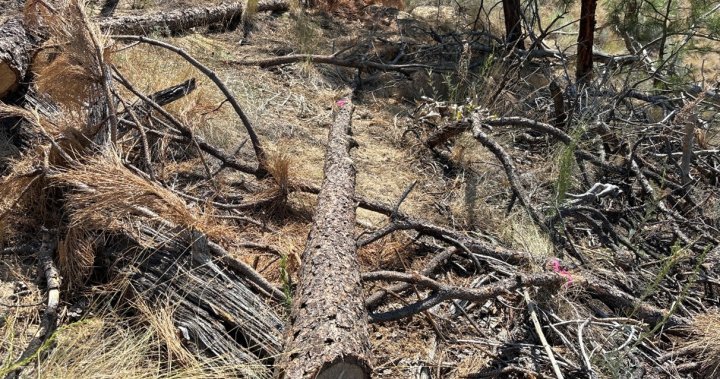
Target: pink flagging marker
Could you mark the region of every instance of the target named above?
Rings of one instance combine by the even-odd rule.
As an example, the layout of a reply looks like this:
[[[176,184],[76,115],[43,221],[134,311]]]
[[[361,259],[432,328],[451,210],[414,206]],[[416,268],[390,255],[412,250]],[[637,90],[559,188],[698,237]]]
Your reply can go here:
[[[561,267],[559,259],[555,258],[554,258],[551,263],[553,271],[566,278],[567,282],[562,286],[565,288],[569,287],[573,281],[572,275],[565,269]]]
[[[336,105],[341,108],[342,108],[350,101],[346,98],[343,98],[336,101]]]

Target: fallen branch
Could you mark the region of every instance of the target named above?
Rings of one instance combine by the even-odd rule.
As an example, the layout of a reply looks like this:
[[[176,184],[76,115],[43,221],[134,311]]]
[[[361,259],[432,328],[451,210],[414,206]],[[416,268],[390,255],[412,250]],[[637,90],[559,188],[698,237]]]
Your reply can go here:
[[[38,331],[18,360],[12,366],[5,378],[6,379],[12,379],[18,377],[23,367],[27,365],[37,358],[41,348],[54,332],[57,327],[59,299],[59,289],[61,285],[61,278],[58,271],[53,262],[53,254],[57,245],[54,235],[47,229],[43,227],[41,233],[42,242],[37,254],[39,271],[44,275],[46,281],[48,294],[47,306],[44,311]]]
[[[365,305],[368,310],[373,310],[378,307],[383,300],[384,300],[388,293],[401,294],[411,288],[413,284],[405,283],[401,283],[390,287],[387,289],[381,289],[368,296],[365,301]],[[458,248],[449,248],[438,254],[430,260],[420,274],[426,276],[431,276],[450,258],[457,253]]]
[[[557,291],[566,281],[565,277],[552,273],[546,273],[529,276],[518,276],[514,278],[504,280],[478,288],[466,288],[447,285],[422,275],[388,271],[378,271],[363,274],[361,279],[365,282],[378,281],[400,281],[432,290],[431,294],[426,298],[396,310],[379,313],[370,313],[370,322],[380,322],[397,320],[408,317],[428,309],[444,301],[455,299],[476,302],[483,302],[500,295],[510,293],[518,289],[530,286],[540,286],[546,291]]]
[[[201,150],[220,160],[224,166],[257,176],[258,175],[258,168],[253,167],[244,163],[238,161],[233,157],[228,155],[218,148],[208,143],[199,136],[195,135],[191,129],[178,120],[162,107],[147,96],[138,91],[130,82],[125,79],[119,71],[115,69],[118,81],[130,91],[141,99],[146,104],[166,118],[182,135],[176,137],[185,139],[187,143],[191,143],[194,138]]]
[[[267,176],[267,159],[266,154],[254,129],[250,121],[231,92],[212,70],[198,61],[182,49],[167,43],[141,36],[119,35],[114,35],[113,38],[121,40],[128,40],[141,42],[166,49],[179,55],[213,81],[216,85],[226,97],[226,100],[230,103],[242,122],[248,134],[259,164],[256,174],[257,176]]]
[[[547,340],[542,330],[542,327],[538,318],[536,310],[536,306],[530,297],[528,289],[524,287],[523,293],[524,299],[528,306],[528,310],[535,330],[545,351],[548,356],[550,362],[554,372],[557,379],[563,379],[563,375],[558,365],[554,355],[552,349]]]
[[[530,258],[530,254],[525,252],[508,249],[498,246],[492,246],[479,240],[468,237],[457,231],[422,221],[411,219],[397,220],[380,229],[366,236],[361,236],[358,241],[358,246],[364,246],[396,231],[403,230],[414,230],[421,234],[433,237],[453,245],[463,250],[468,250],[477,255],[481,259],[486,257],[513,264],[519,264],[528,262]]]
[[[551,232],[547,226],[546,222],[534,208],[520,186],[519,181],[514,173],[516,171],[511,159],[501,146],[487,136],[482,130],[482,121],[477,114],[473,114],[473,137],[477,140],[492,152],[502,164],[509,182],[512,190],[515,196],[528,213],[537,226],[547,233]]]
[[[258,60],[244,61],[225,61],[226,64],[241,66],[257,66],[263,68],[267,68],[280,65],[302,62],[310,62],[320,64],[327,64],[336,66],[354,68],[366,70],[369,69],[374,69],[382,71],[392,71],[405,72],[423,70],[431,70],[435,72],[454,69],[449,67],[435,67],[430,65],[420,64],[387,64],[360,59],[356,60],[339,58],[335,55],[293,54],[284,56],[270,58]]]

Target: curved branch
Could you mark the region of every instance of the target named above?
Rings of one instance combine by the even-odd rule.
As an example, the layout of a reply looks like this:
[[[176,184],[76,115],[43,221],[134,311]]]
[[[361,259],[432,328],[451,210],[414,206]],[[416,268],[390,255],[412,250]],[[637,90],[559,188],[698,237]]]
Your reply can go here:
[[[136,41],[163,48],[173,52],[179,55],[213,81],[225,96],[241,120],[248,134],[259,164],[256,175],[261,177],[268,176],[267,165],[267,156],[256,133],[250,121],[231,92],[212,70],[198,61],[182,49],[164,42],[142,36],[122,35],[115,35],[111,37],[119,40]]]
[[[411,316],[428,309],[444,301],[453,299],[483,302],[494,297],[511,292],[517,289],[532,286],[540,286],[552,291],[559,289],[566,281],[564,277],[554,273],[547,273],[528,276],[519,276],[501,281],[478,288],[466,288],[447,285],[422,275],[388,271],[378,271],[363,274],[362,278],[364,282],[377,281],[399,281],[431,289],[432,293],[426,298],[393,311],[378,313],[370,313],[370,322],[392,321]]]

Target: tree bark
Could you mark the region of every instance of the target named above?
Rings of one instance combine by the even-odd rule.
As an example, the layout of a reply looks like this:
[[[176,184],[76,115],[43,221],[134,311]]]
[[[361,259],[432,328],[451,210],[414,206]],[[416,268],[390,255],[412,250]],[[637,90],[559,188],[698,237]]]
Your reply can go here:
[[[364,305],[354,236],[355,212],[355,169],[349,153],[351,146],[350,130],[353,105],[347,102],[340,110],[330,131],[324,169],[325,177],[318,198],[313,225],[302,258],[299,283],[294,299],[285,347],[286,354],[275,377],[292,379],[327,378],[369,378],[371,372],[369,339],[367,328],[367,312]]]
[[[233,3],[194,8],[136,16],[125,16],[101,19],[97,22],[103,31],[115,34],[132,34],[145,35],[156,32],[172,34],[183,32],[191,28],[219,23],[231,24],[239,20],[245,10],[245,2]],[[261,0],[257,6],[257,12],[272,11],[285,11],[290,8],[287,0]]]
[[[592,51],[593,49],[595,23],[596,25],[595,15],[597,0],[582,0],[581,5],[580,27],[578,39],[578,47],[576,65],[576,83],[578,87],[582,86],[588,83],[592,79],[593,57]]]
[[[15,90],[16,90],[27,74],[34,47],[36,46],[35,39],[25,28],[19,18],[11,18],[0,26],[0,99],[2,99]]]
[[[553,100],[554,106],[555,117],[553,121],[553,125],[557,128],[561,130],[565,130],[567,115],[565,108],[564,97],[562,89],[561,89],[554,79],[549,84],[549,89]]]
[[[521,12],[520,0],[502,0],[506,33],[506,41],[508,45],[523,50],[525,49],[524,43],[522,39]]]

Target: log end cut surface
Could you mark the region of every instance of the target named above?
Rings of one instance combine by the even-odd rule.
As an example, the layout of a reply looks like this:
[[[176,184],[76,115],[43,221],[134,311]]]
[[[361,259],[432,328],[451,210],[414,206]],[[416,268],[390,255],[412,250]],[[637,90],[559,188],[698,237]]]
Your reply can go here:
[[[0,25],[0,100],[7,95],[7,94],[16,89],[27,71],[30,58],[30,50],[34,44],[32,38],[26,31],[20,20],[16,18],[13,18]]]
[[[354,362],[338,362],[331,365],[321,371],[316,377],[318,379],[335,379],[339,378],[350,379],[365,379],[370,377],[366,372],[367,368]]]
[[[7,64],[3,62],[0,62],[0,98],[1,98],[8,93],[14,89],[19,81],[19,73],[14,70]]]

